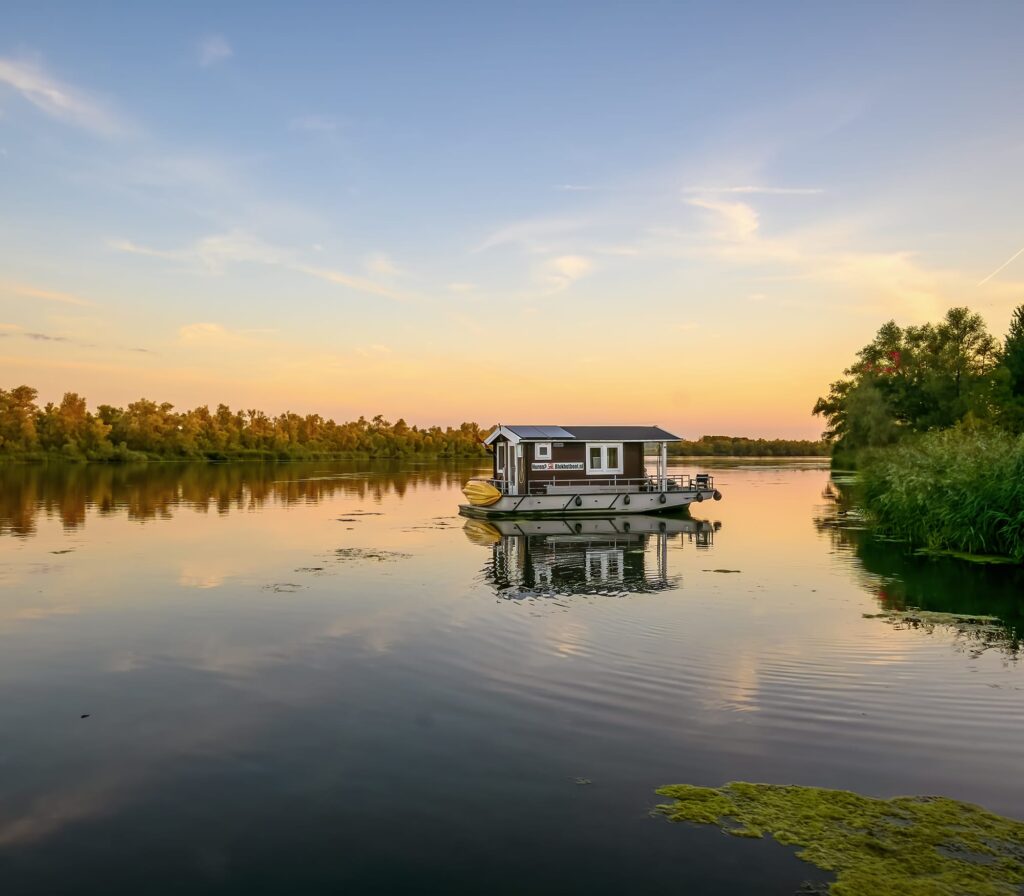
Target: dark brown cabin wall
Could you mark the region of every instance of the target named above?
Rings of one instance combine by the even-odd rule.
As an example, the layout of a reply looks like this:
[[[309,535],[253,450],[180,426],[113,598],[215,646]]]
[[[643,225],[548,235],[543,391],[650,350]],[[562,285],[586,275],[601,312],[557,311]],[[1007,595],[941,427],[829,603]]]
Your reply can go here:
[[[587,478],[585,468],[580,470],[540,471],[532,471],[532,464],[537,461],[535,443],[526,443],[526,449],[527,459],[526,470],[528,482],[557,480],[558,481]],[[556,447],[552,444],[552,455],[551,462],[572,462],[585,463],[584,445],[575,443],[564,443],[562,447]]]
[[[644,443],[626,443],[623,447],[623,476],[627,478],[641,478],[644,474],[644,456],[643,458],[644,447]]]
[[[623,443],[623,473],[617,476],[603,475],[588,475],[586,471],[586,443],[578,442],[565,442],[560,448],[553,442],[551,462],[576,462],[585,465],[579,470],[558,470],[536,471],[532,470],[532,464],[537,461],[535,451],[536,443],[525,443],[526,476],[527,482],[550,481],[584,480],[595,483],[616,478],[641,478],[644,474],[644,466],[643,443]]]

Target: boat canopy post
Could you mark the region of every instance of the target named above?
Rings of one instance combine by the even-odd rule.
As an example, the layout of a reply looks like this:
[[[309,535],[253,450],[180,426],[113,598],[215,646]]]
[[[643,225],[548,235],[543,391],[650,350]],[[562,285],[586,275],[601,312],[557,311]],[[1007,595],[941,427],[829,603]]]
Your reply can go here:
[[[659,467],[659,489],[663,491],[667,490],[667,442],[663,441],[660,444]]]

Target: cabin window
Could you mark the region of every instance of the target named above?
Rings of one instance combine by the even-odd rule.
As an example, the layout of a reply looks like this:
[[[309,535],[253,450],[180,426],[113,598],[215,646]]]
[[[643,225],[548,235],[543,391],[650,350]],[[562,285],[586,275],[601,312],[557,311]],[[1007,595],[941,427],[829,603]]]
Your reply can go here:
[[[535,460],[551,460],[551,443],[536,443],[535,448]]]
[[[505,443],[498,443],[496,446],[496,471],[499,473],[503,473],[505,469],[505,463],[506,447]]]
[[[621,443],[590,443],[587,447],[587,474],[591,475],[600,474],[621,474],[623,470],[623,455]]]

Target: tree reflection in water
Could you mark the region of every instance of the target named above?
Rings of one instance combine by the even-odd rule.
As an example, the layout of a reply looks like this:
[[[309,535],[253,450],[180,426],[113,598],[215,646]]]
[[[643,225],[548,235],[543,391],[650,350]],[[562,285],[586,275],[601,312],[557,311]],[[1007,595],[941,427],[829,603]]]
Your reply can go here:
[[[181,510],[223,513],[259,508],[270,502],[285,506],[298,503],[314,503],[338,494],[376,502],[388,494],[404,495],[409,489],[457,487],[477,464],[438,462],[419,468],[402,461],[344,462],[306,461],[278,463],[193,463],[0,465],[0,534],[33,535],[40,516],[59,518],[66,530],[85,526],[87,511],[103,515],[124,514],[137,521],[169,517]]]
[[[849,554],[856,558],[856,571],[865,589],[875,594],[881,611],[901,611],[913,609],[964,616],[995,616],[1002,622],[1003,632],[995,641],[969,645],[971,649],[995,646],[1012,656],[1019,656],[1024,625],[1024,567],[980,564],[953,557],[921,555],[904,543],[874,536],[861,515],[856,500],[855,482],[834,476],[823,493],[822,513],[813,520],[818,531],[828,535],[836,552]],[[963,640],[972,640],[969,630]]]

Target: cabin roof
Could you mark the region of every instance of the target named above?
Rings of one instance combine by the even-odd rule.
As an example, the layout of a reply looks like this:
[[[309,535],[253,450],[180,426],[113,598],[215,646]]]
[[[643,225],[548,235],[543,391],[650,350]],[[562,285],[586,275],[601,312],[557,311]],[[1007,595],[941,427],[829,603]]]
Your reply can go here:
[[[504,425],[498,425],[485,440],[485,444],[491,444],[502,434],[512,442],[527,441],[573,441],[594,442],[599,441],[622,442],[647,442],[680,441],[680,438],[656,426],[609,425],[603,426]]]

